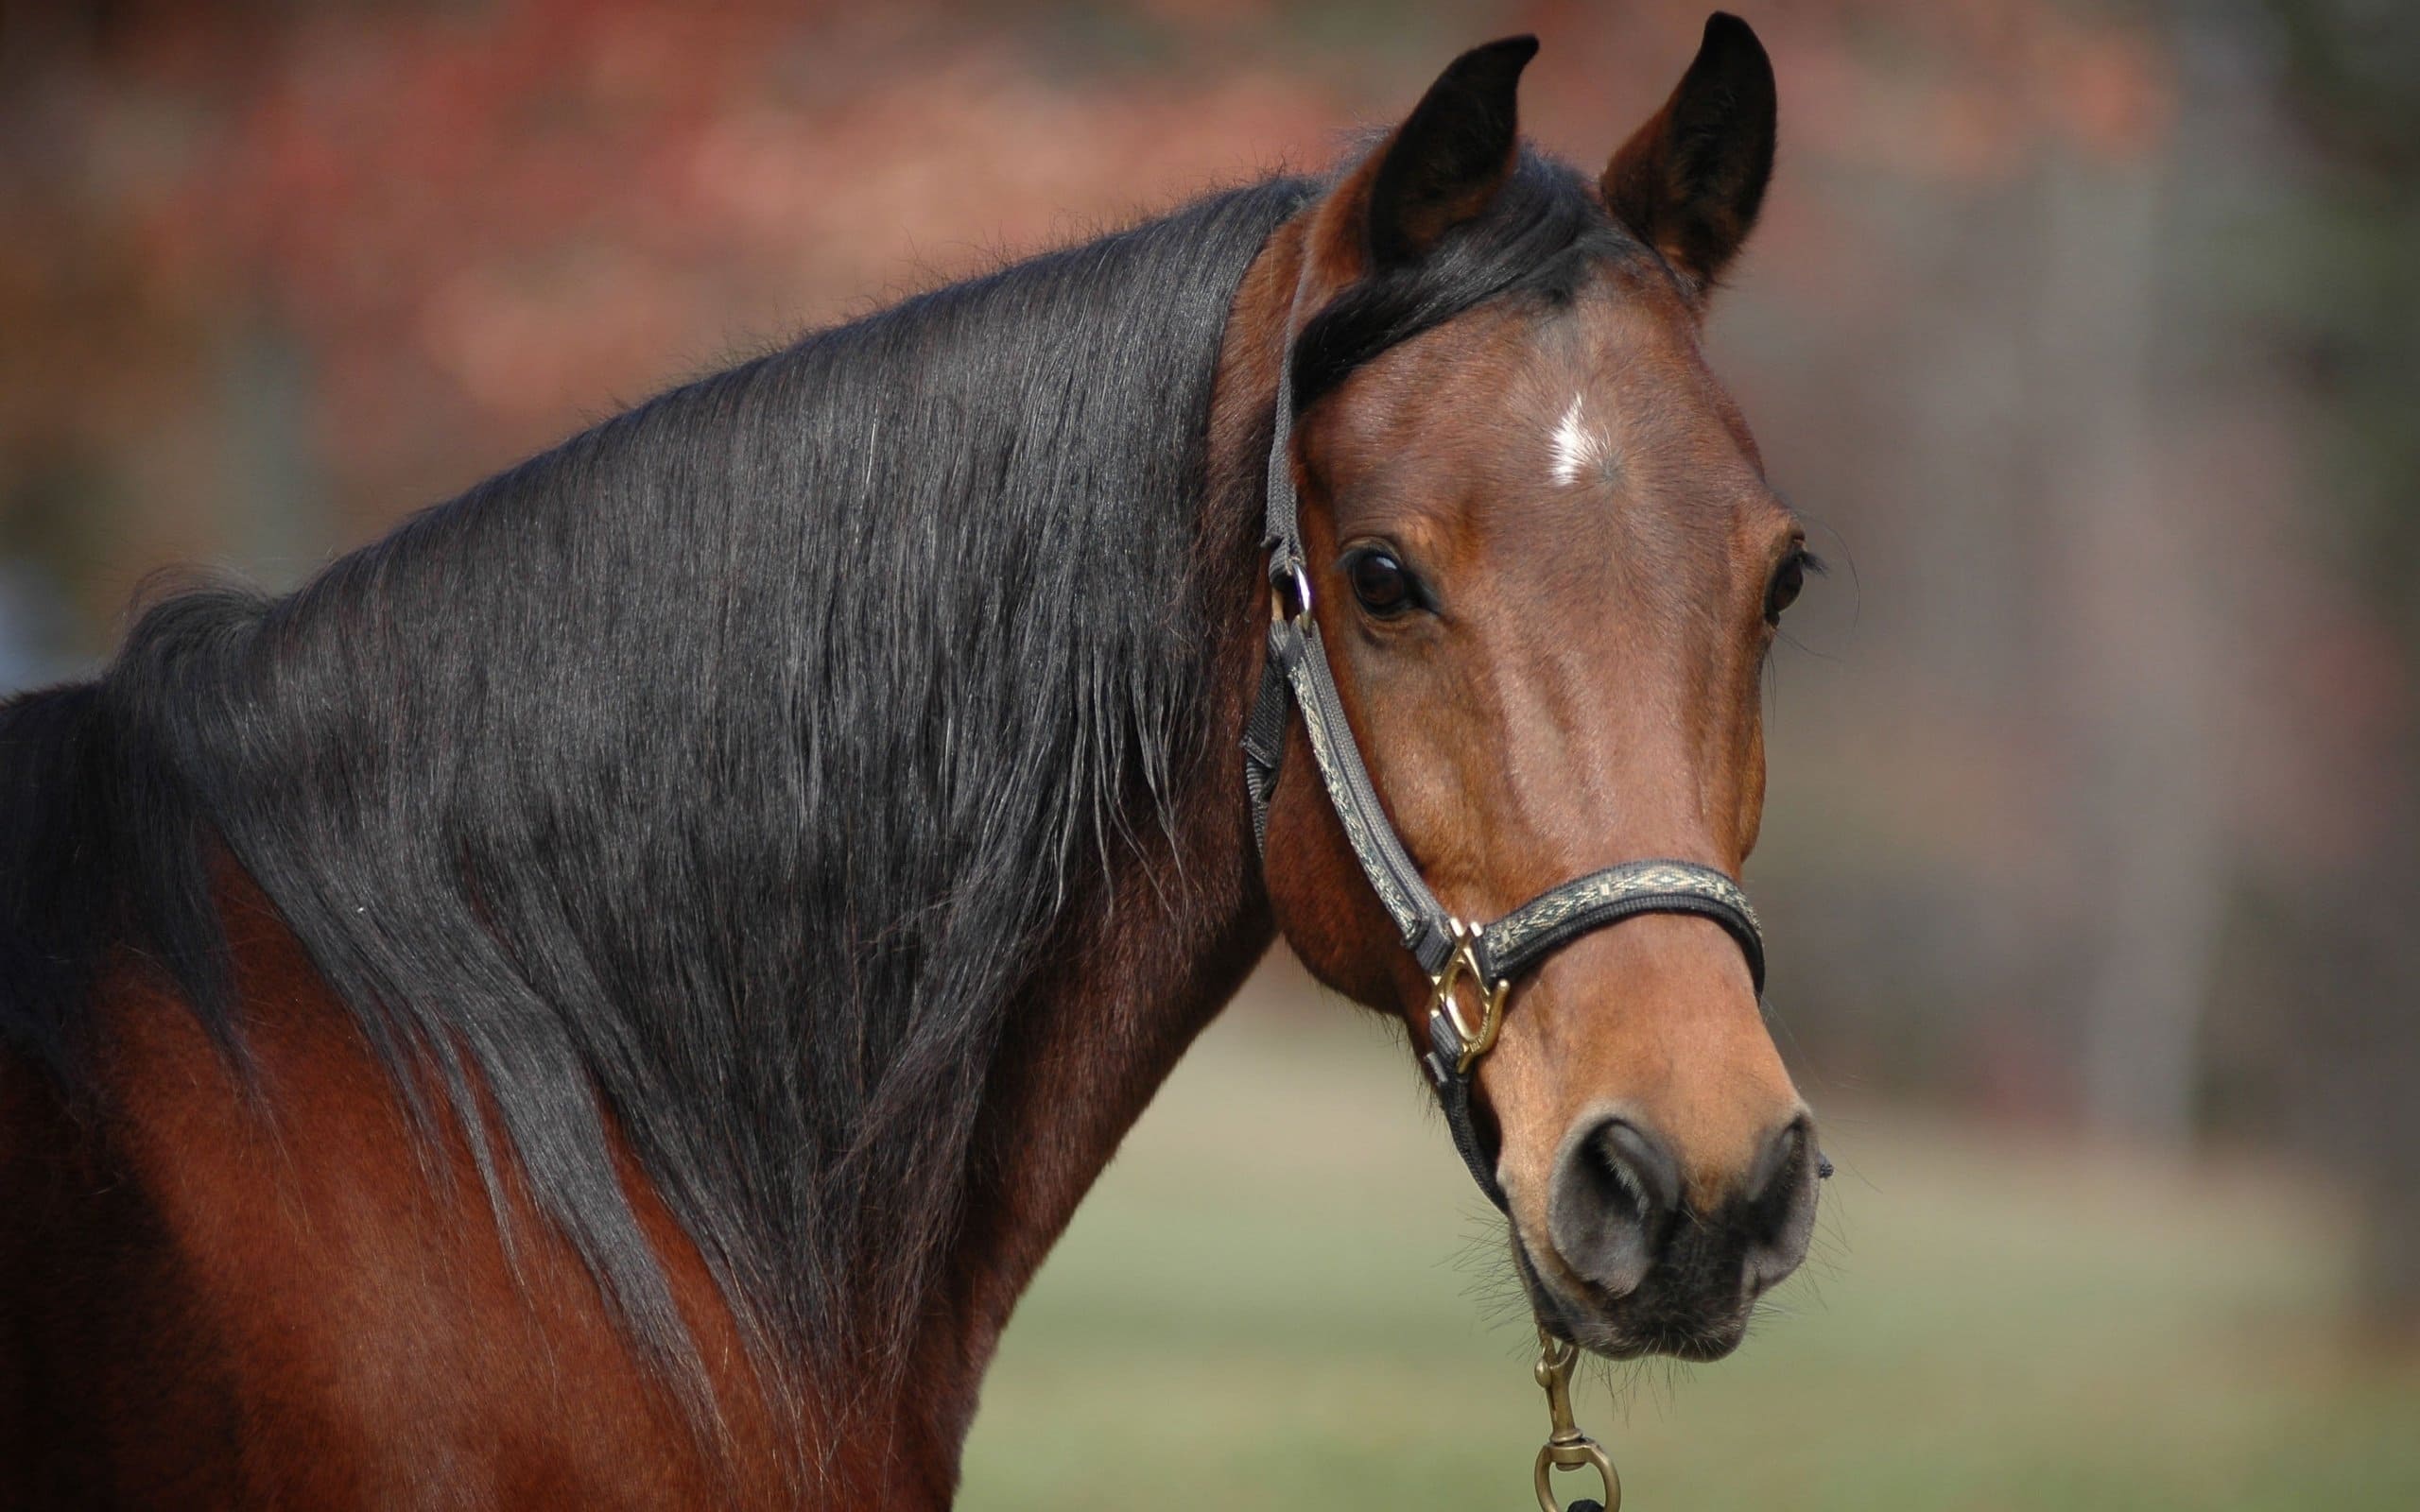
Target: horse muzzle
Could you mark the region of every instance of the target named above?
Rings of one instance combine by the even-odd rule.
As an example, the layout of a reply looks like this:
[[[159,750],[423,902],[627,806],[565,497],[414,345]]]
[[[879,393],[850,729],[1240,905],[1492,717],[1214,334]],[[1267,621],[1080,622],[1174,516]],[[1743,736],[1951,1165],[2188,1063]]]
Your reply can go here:
[[[1674,1146],[1637,1110],[1609,1107],[1576,1119],[1555,1158],[1545,1207],[1544,1245],[1515,1222],[1513,1249],[1525,1288],[1551,1332],[1615,1359],[1659,1353],[1700,1362],[1721,1358],[1738,1346],[1756,1299],[1796,1269],[1806,1253],[1813,1227],[1821,1165],[1811,1119],[1801,1109],[1764,1139],[1754,1157],[1710,1204],[1691,1199]]]

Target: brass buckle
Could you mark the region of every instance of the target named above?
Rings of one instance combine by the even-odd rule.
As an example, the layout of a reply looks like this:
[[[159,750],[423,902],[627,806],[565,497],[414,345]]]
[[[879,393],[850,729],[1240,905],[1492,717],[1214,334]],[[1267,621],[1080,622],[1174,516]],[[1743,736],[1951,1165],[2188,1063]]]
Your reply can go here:
[[[1428,1012],[1433,1015],[1442,1011],[1462,1042],[1454,1069],[1458,1075],[1466,1074],[1475,1061],[1494,1045],[1499,1033],[1510,984],[1506,980],[1488,985],[1476,954],[1479,929],[1458,919],[1449,919],[1448,927],[1456,948],[1442,971],[1431,977],[1432,992]],[[1479,1024],[1474,1029],[1463,1017],[1455,996],[1456,986],[1465,979],[1480,993],[1482,1011]]]
[[[1618,1476],[1603,1447],[1577,1428],[1569,1400],[1569,1380],[1579,1353],[1577,1346],[1554,1337],[1539,1327],[1541,1350],[1533,1374],[1547,1397],[1551,1422],[1550,1436],[1539,1452],[1533,1469],[1533,1486],[1541,1512],[1563,1512],[1549,1484],[1553,1470],[1593,1468],[1598,1471],[1605,1493],[1600,1502],[1606,1512],[1619,1512],[1622,1492]]]

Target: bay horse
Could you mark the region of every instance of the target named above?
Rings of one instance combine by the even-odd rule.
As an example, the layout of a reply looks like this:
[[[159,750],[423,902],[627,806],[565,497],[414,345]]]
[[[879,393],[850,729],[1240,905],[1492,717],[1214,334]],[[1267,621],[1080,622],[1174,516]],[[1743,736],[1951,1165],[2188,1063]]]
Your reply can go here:
[[[1816,1193],[1811,1123],[1762,1022],[1743,905],[1667,906],[1576,936],[1490,992],[1480,1062],[1451,978],[1489,941],[1455,923],[1442,956],[1414,950],[1370,865],[1373,824],[1454,919],[1485,918],[1621,858],[1654,857],[1702,900],[1727,888],[1754,845],[1764,787],[1758,672],[1811,560],[1699,341],[1707,296],[1754,222],[1773,159],[1773,79],[1749,27],[1717,15],[1683,81],[1593,180],[1519,142],[1514,95],[1528,38],[1464,54],[1394,130],[1323,178],[1275,177],[903,303],[656,398],[413,519],[285,595],[193,589],[146,611],[101,676],[12,699],[0,718],[0,1496],[9,1507],[946,1506],[983,1372],[1019,1295],[1152,1091],[1277,935],[1332,988],[1391,1015],[1463,1086],[1456,1137],[1506,1213],[1509,1251],[1549,1338],[1613,1356],[1720,1357],[1805,1248]],[[1327,691],[1296,717],[1286,680],[1314,629]],[[1264,737],[1251,783],[1236,771],[1249,720]],[[1329,790],[1348,754],[1367,794]]]

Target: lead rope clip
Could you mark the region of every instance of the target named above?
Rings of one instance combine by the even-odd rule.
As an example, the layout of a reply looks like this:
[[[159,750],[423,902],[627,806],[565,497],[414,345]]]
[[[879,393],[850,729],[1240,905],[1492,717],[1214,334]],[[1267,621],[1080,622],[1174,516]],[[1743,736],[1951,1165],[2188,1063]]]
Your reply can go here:
[[[1594,1467],[1600,1478],[1604,1494],[1601,1503],[1582,1500],[1572,1503],[1567,1512],[1620,1512],[1621,1491],[1618,1474],[1601,1445],[1577,1428],[1570,1404],[1569,1383],[1579,1353],[1577,1346],[1554,1337],[1540,1326],[1540,1353],[1534,1368],[1535,1379],[1547,1395],[1551,1422],[1549,1437],[1539,1452],[1534,1465],[1533,1483],[1540,1512],[1565,1512],[1558,1503],[1549,1482],[1553,1471]]]

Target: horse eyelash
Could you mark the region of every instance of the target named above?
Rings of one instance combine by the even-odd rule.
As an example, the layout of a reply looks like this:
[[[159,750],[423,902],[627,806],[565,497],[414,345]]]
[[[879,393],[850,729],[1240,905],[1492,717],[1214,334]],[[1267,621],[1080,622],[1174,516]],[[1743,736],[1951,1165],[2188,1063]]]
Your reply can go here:
[[[1791,559],[1797,560],[1803,572],[1820,577],[1829,576],[1829,564],[1819,555],[1800,543],[1784,559],[1785,564]],[[1773,653],[1783,637],[1778,632],[1767,637],[1758,663],[1759,683],[1766,682],[1774,668]]]

